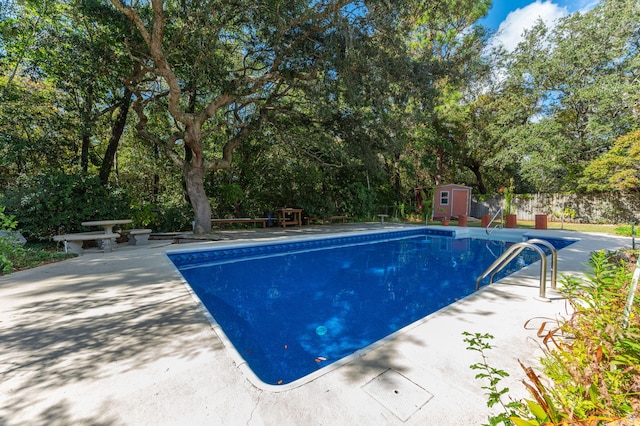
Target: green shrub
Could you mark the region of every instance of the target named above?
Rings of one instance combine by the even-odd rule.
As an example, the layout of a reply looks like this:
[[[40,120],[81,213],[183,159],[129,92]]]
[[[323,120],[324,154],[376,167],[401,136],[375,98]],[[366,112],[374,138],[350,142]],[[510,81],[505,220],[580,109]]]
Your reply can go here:
[[[561,331],[571,340],[559,340],[543,361],[546,375],[552,379],[556,385],[553,390],[554,397],[565,407],[570,407],[579,418],[601,417],[614,419],[624,417],[640,409],[640,336],[640,308],[637,299],[629,312],[625,312],[632,279],[632,272],[629,267],[628,254],[607,253],[600,251],[592,254],[590,262],[594,272],[585,280],[565,278],[564,289],[574,310],[572,317],[562,323]]]
[[[334,212],[337,214],[345,214],[351,217],[368,217],[374,213],[374,196],[373,191],[369,190],[365,185],[359,182],[353,182],[341,191],[340,198],[342,201],[338,211]]]
[[[4,204],[9,212],[17,218],[19,228],[27,239],[48,240],[54,235],[85,230],[81,225],[82,221],[105,219],[116,219],[129,218],[131,214],[128,196],[120,190],[108,188],[101,185],[98,177],[81,174],[70,174],[58,173],[21,178],[16,188],[9,190],[3,194]]]
[[[144,227],[152,227],[152,229],[158,229],[158,216],[159,216],[157,207],[150,203],[145,202],[141,203],[138,203],[131,206],[132,215],[132,219],[135,226]]]
[[[154,229],[160,232],[166,232],[185,231],[192,230],[192,223],[194,219],[193,209],[189,204],[183,203],[185,204],[172,204],[160,206],[157,217],[157,220]]]
[[[0,235],[0,274],[9,274],[13,269],[15,259],[23,256],[24,250],[22,246],[16,243],[9,237]],[[13,216],[5,215],[5,206],[0,206],[0,230],[11,231],[16,229],[17,222]]]
[[[528,379],[525,384],[533,399],[513,404],[503,404],[502,399],[507,390],[498,388],[499,380],[509,374],[487,365],[484,351],[492,348],[485,341],[492,336],[464,333],[469,350],[480,351],[483,361],[470,367],[483,371],[475,377],[488,380],[488,405],[502,404],[504,411],[498,415],[489,418],[490,424],[523,425],[591,424],[596,425],[605,424],[633,417],[640,409],[640,301],[630,298],[633,280],[632,270],[629,266],[637,253],[607,253],[600,251],[592,254],[590,262],[594,272],[584,280],[568,277],[563,278],[563,290],[573,309],[573,315],[540,337],[547,350],[541,361],[543,372],[550,382],[551,386],[545,386],[535,372],[529,367],[522,366]]]

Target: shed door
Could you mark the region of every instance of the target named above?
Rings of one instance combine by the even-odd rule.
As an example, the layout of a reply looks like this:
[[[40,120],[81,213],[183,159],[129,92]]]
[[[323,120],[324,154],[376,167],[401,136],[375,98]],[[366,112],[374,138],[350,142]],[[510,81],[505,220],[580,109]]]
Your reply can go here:
[[[451,214],[452,216],[469,215],[469,189],[453,189],[453,196],[452,194],[453,201],[451,209],[452,213]]]

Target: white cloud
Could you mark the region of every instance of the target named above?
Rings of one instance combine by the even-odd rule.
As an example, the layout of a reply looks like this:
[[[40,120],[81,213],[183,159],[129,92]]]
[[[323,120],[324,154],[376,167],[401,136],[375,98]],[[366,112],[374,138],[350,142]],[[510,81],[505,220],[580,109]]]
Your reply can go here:
[[[536,0],[535,2],[511,12],[507,17],[500,25],[497,32],[492,39],[491,44],[495,46],[501,44],[508,51],[513,51],[521,40],[524,31],[532,27],[539,18],[549,26],[559,19],[565,16],[569,13],[566,7],[562,7],[550,1],[546,1]]]

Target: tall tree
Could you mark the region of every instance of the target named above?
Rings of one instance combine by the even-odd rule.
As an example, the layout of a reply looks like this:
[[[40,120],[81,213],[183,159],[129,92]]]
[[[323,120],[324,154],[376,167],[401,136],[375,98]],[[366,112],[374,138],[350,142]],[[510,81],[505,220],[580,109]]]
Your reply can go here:
[[[540,22],[526,34],[524,40],[513,53],[506,90],[507,95],[513,99],[512,106],[523,105],[526,119],[520,129],[512,128],[511,147],[520,159],[523,172],[531,179],[541,174],[540,166],[547,176],[555,175],[554,184],[542,189],[567,190],[574,188],[586,164],[610,148],[616,138],[637,126],[634,116],[640,98],[638,60],[640,41],[640,4],[633,0],[605,0],[589,12],[572,14],[559,21],[555,27],[549,28]]]
[[[25,77],[20,82],[31,81],[55,86],[59,94],[53,102],[60,113],[77,133],[76,143],[78,166],[86,172],[90,164],[103,162],[101,175],[105,185],[108,179],[114,153],[125,126],[131,95],[124,87],[124,80],[134,78],[136,69],[125,54],[124,46],[116,42],[127,30],[129,23],[121,14],[96,0],[85,0],[74,2],[59,0],[25,1],[15,0],[11,14],[0,22],[0,48],[5,54],[8,77],[2,93],[7,94],[17,75]],[[107,155],[101,159],[97,158],[97,149],[109,132]],[[112,118],[112,112],[119,109],[121,113]],[[103,130],[111,126],[111,132]],[[26,116],[27,121],[33,117]]]
[[[146,45],[146,51],[131,51],[132,55],[144,66],[148,76],[156,78],[152,83],[130,87],[136,96],[133,106],[139,117],[137,129],[139,135],[161,146],[166,154],[183,170],[187,193],[195,214],[194,230],[198,233],[209,232],[211,225],[211,208],[203,183],[207,171],[228,168],[231,164],[233,151],[268,119],[273,109],[290,95],[298,82],[316,78],[328,46],[323,44],[324,36],[347,25],[349,14],[367,13],[362,4],[356,1],[340,0],[317,2],[295,1],[245,1],[231,3],[223,1],[197,1],[177,2],[153,0],[146,6],[130,5],[117,0],[110,0],[113,5],[133,22]],[[170,117],[162,129],[149,126],[152,109],[167,111]]]

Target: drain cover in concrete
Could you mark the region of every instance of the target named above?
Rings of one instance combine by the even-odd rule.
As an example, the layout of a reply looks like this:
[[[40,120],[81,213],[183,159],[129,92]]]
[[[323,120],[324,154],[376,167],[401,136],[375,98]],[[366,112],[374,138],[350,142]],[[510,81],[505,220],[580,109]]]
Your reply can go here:
[[[363,390],[385,407],[401,420],[406,421],[413,414],[431,399],[433,395],[404,376],[390,368],[363,386]]]

